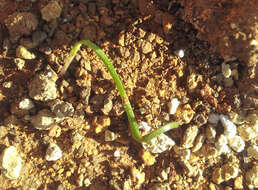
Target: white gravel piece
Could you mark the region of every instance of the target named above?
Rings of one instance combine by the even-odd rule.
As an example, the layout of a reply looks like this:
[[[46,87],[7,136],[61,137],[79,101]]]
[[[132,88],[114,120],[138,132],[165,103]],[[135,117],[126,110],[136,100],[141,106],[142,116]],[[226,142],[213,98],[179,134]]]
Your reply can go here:
[[[19,109],[25,110],[29,110],[33,108],[34,108],[35,105],[34,104],[32,100],[28,98],[24,98],[23,100],[19,102]]]
[[[230,148],[228,146],[228,140],[226,136],[222,134],[223,135],[220,135],[215,144],[216,147],[218,152],[220,153],[218,154],[226,153],[230,152]]]
[[[34,59],[36,58],[35,54],[32,53],[24,47],[20,45],[20,46],[17,47],[16,52],[16,56],[23,59],[29,59],[27,60]]]
[[[182,49],[175,51],[175,54],[181,58],[185,57],[184,56],[184,50]]]
[[[48,161],[55,161],[61,158],[62,156],[62,152],[58,145],[54,143],[50,143],[46,151],[46,154],[45,159]]]
[[[120,151],[116,150],[114,153],[114,157],[118,158],[119,156],[120,158]]]
[[[46,130],[50,129],[52,124],[54,124],[55,120],[55,116],[54,115],[50,110],[44,109],[40,111],[39,111],[37,115],[31,117],[30,120],[30,121],[35,128],[41,130]]]
[[[225,63],[222,63],[221,67],[222,73],[225,78],[229,78],[230,77],[232,72],[231,73],[230,65]]]
[[[106,142],[110,141],[114,141],[116,138],[116,134],[113,132],[109,130],[106,130],[105,133],[105,140]]]
[[[166,135],[165,134],[161,134],[151,140],[150,142],[146,143],[142,143],[144,149],[145,149],[153,153],[161,153],[172,148],[175,144],[175,142],[170,138]],[[139,128],[142,129],[148,133],[148,131],[149,133],[151,128],[145,121],[144,123],[143,121],[139,123]]]
[[[65,102],[57,99],[52,101],[47,105],[49,105],[52,112],[53,113],[55,114],[58,119],[62,120],[68,117],[72,117],[74,113],[74,108],[72,104],[68,102]]]
[[[228,116],[222,114],[218,117],[220,117],[220,120],[224,128],[224,135],[225,135],[229,138],[230,138],[234,137],[237,133],[237,129],[236,125],[229,120]]]
[[[2,171],[7,178],[12,179],[16,179],[19,177],[22,167],[22,160],[17,150],[14,146],[9,146],[11,147],[6,148],[3,152],[1,156],[1,167]]]
[[[245,143],[244,140],[239,136],[237,135],[233,137],[228,139],[229,143],[228,143],[230,147],[231,148],[235,151],[237,152],[241,152],[243,151],[245,147]]]
[[[177,98],[173,98],[171,101],[171,102],[168,103],[169,113],[170,114],[172,115],[175,114],[178,107],[180,103],[178,99]]]
[[[182,147],[186,148],[190,148],[193,147],[194,143],[194,141],[198,133],[199,130],[198,127],[199,126],[193,125],[191,126],[190,126],[185,130],[182,142]]]
[[[219,114],[213,113],[211,113],[208,118],[208,122],[211,124],[216,125],[218,124],[219,120],[220,119]]]

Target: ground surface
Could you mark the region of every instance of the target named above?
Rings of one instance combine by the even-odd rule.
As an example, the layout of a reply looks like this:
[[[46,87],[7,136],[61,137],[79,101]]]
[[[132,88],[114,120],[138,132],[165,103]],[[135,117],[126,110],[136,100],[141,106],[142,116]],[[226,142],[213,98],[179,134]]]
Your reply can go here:
[[[6,171],[1,163],[0,182],[0,189],[127,189],[251,189],[257,187],[257,104],[257,24],[249,27],[245,25],[246,31],[253,35],[245,43],[249,45],[245,52],[237,56],[239,51],[236,41],[228,46],[229,52],[220,51],[226,46],[212,37],[224,38],[230,33],[228,26],[212,29],[216,19],[227,18],[229,23],[239,19],[234,14],[238,7],[241,12],[249,11],[247,24],[254,24],[253,10],[245,9],[235,1],[231,4],[215,3],[210,6],[200,1],[182,1],[112,0],[49,1],[45,0],[35,1],[30,0],[12,1],[0,0],[0,86],[0,154],[4,155],[4,150],[13,145],[22,159],[22,168],[19,176],[12,179],[6,177]],[[144,121],[154,128],[171,121],[177,121],[182,124],[179,128],[165,133],[177,143],[173,148],[159,154],[152,154],[131,138],[127,119],[122,106],[120,98],[111,77],[101,61],[92,50],[82,47],[69,69],[63,77],[57,77],[73,43],[81,39],[89,39],[99,45],[112,61],[124,84],[138,121]],[[225,126],[216,120],[220,114],[227,115],[237,127],[236,135],[242,139],[243,143],[228,146],[222,139],[227,137]],[[62,151],[62,157],[55,161],[47,161],[46,154],[50,143],[55,143]],[[175,114],[169,114],[169,102],[175,97],[181,102]],[[213,6],[222,10],[211,14]],[[255,7],[255,1],[249,1],[251,7]],[[65,107],[52,106],[60,102]],[[220,143],[227,148],[222,149]],[[210,15],[218,16],[211,19]],[[245,148],[240,149],[244,142]],[[21,107],[21,101],[26,105]]]

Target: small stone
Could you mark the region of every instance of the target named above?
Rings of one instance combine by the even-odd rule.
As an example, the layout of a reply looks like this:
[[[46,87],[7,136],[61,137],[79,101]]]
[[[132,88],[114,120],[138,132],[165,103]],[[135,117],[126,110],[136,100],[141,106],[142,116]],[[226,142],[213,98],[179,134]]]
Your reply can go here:
[[[42,18],[43,19],[48,22],[53,20],[57,18],[61,15],[62,9],[57,1],[54,0],[54,1],[49,2],[45,7],[40,10]]]
[[[105,140],[106,142],[113,141],[114,141],[117,137],[115,133],[109,130],[106,130],[105,133]]]
[[[196,138],[194,142],[194,145],[191,150],[193,152],[197,152],[202,146],[205,140],[205,135],[203,134],[199,134]]]
[[[16,12],[11,15],[9,15],[7,19],[4,22],[6,26],[8,29],[11,41],[14,42],[18,40],[21,36],[26,35],[30,35],[32,31],[36,29],[38,24],[38,20],[36,16],[34,14],[27,12]]]
[[[1,155],[1,161],[0,159],[1,164],[1,168],[3,173],[7,178],[12,179],[16,179],[19,177],[22,167],[22,160],[18,153],[18,152],[14,146],[11,146],[5,149],[4,150]]]
[[[185,57],[184,56],[184,50],[181,49],[174,52],[174,53],[181,58]]]
[[[55,81],[51,79],[52,78],[43,74],[38,74],[40,75],[36,75],[30,83],[29,86],[29,93],[30,97],[36,100],[43,101],[47,101],[52,100],[57,98],[57,90]]]
[[[110,126],[111,122],[111,121],[110,117],[106,116],[96,116],[94,117],[92,123],[94,127],[95,125],[95,133],[97,133],[97,134],[102,132],[105,131],[108,126]]]
[[[153,185],[149,190],[171,190],[170,185],[167,183],[157,183]]]
[[[140,171],[140,170],[135,167],[132,167],[131,170],[131,174],[134,182],[135,182],[140,185],[141,184],[145,181],[145,173]]]
[[[190,159],[191,152],[190,149],[185,149],[181,147],[177,146],[174,146],[173,149],[175,152],[177,157],[180,157],[180,159],[186,161]]]
[[[18,70],[22,70],[23,69],[25,65],[25,61],[23,59],[19,58],[15,58],[14,61],[14,62],[16,65],[18,69]]]
[[[123,47],[125,46],[125,32],[123,31],[121,31],[118,36],[118,44]]]
[[[141,41],[140,43],[140,47],[143,54],[147,54],[151,52],[152,50],[152,44],[150,42],[146,41]]]
[[[225,181],[227,181],[231,179],[236,178],[238,174],[238,168],[235,164],[229,163],[227,164],[225,164],[221,167],[216,168],[213,172],[212,177],[213,182],[216,182],[214,183],[219,184]]]
[[[222,73],[225,78],[229,78],[231,76],[231,72],[230,65],[225,63],[222,63],[221,67]]]
[[[62,120],[69,117],[72,117],[74,113],[74,109],[72,104],[68,102],[65,102],[57,99],[55,100],[54,100],[47,104],[50,106],[51,111],[55,114],[58,119]]]
[[[182,124],[186,124],[190,123],[193,118],[193,117],[195,113],[192,109],[190,105],[189,104],[185,104],[187,105],[179,106],[175,114],[174,115],[176,119],[177,120],[181,122]]]
[[[168,103],[169,113],[171,115],[175,114],[178,107],[180,103],[177,98],[173,98],[171,101],[171,102]]]
[[[19,109],[25,110],[29,110],[33,108],[34,108],[35,105],[34,104],[32,100],[28,98],[25,98],[19,102]]]
[[[226,115],[222,115],[221,113],[220,118],[220,120],[224,128],[224,134],[229,138],[231,138],[235,136],[237,132],[237,129],[235,124],[231,122],[227,116]]]
[[[252,145],[248,147],[247,150],[247,156],[252,158],[258,160],[258,146],[254,145]]]
[[[155,156],[154,156],[147,150],[142,149],[144,150],[140,151],[139,155],[141,158],[143,162],[146,166],[152,166],[155,162]]]
[[[248,141],[255,138],[257,135],[257,134],[254,129],[250,126],[246,125],[242,125],[237,128],[237,129],[239,133],[239,136],[241,136],[243,140]]]
[[[245,176],[246,182],[250,190],[251,189],[258,188],[258,165],[254,165],[249,171],[247,171]]]
[[[217,184],[219,184],[223,182],[224,180],[222,176],[222,168],[217,168],[213,171],[212,176],[212,181]]]
[[[217,157],[219,153],[218,150],[213,146],[215,145],[208,144],[204,144],[201,149],[201,154],[207,159],[209,159]]]
[[[0,138],[1,138],[5,137],[8,133],[7,127],[3,126],[0,126]]]
[[[198,133],[198,126],[194,125],[193,125],[189,127],[185,130],[182,142],[182,147],[187,148],[191,148],[193,145],[193,143]]]
[[[229,145],[233,150],[237,152],[241,152],[243,151],[245,147],[245,143],[244,140],[239,136],[237,135],[231,138],[229,138]]]
[[[119,156],[120,158],[120,151],[116,150],[114,153],[114,157],[118,158]]]
[[[226,153],[230,152],[230,150],[227,144],[228,144],[228,139],[225,135],[221,134],[223,135],[220,135],[215,144],[216,147],[219,153],[219,154]]]
[[[62,152],[60,148],[54,143],[50,143],[46,151],[46,154],[45,159],[48,161],[55,161],[61,158],[62,156]]]
[[[102,109],[100,110],[106,115],[108,115],[111,110],[112,110],[113,104],[112,99],[108,98],[104,100],[104,105]]]
[[[34,54],[30,52],[23,46],[19,45],[16,50],[16,56],[23,59],[27,59],[31,60],[29,59],[34,59],[36,58],[35,54]]]
[[[33,126],[37,129],[42,130],[46,130],[50,129],[52,124],[54,124],[55,117],[52,112],[46,109],[42,109],[44,110],[39,111],[37,115],[33,116],[32,116],[30,120]]]
[[[208,142],[213,143],[215,142],[216,132],[215,128],[213,126],[209,125],[208,125],[206,129],[206,135]]]
[[[213,113],[211,113],[208,118],[208,122],[211,124],[216,125],[218,124],[220,117],[219,119],[219,114]]]
[[[242,176],[237,176],[239,177],[235,178],[234,183],[234,189],[244,189],[243,182],[243,176],[241,175]]]
[[[60,127],[57,125],[51,125],[51,127],[48,133],[49,136],[52,137],[59,137],[61,134],[61,127]]]

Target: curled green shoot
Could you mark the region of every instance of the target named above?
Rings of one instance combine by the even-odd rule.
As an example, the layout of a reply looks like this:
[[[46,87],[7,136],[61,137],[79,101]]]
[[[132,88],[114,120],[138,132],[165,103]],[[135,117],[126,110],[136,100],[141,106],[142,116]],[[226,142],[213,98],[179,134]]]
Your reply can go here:
[[[75,44],[70,52],[68,57],[65,60],[65,61],[64,65],[59,74],[60,77],[64,75],[70,64],[78,51],[83,44],[94,50],[94,51],[100,58],[104,63],[112,77],[116,86],[118,90],[124,106],[128,119],[130,125],[130,129],[133,137],[136,141],[141,142],[149,142],[149,141],[162,133],[164,133],[170,130],[178,127],[180,125],[176,122],[171,122],[153,131],[149,134],[143,137],[140,133],[137,121],[136,121],[134,113],[128,98],[126,92],[120,79],[112,63],[98,46],[88,40],[81,40]]]

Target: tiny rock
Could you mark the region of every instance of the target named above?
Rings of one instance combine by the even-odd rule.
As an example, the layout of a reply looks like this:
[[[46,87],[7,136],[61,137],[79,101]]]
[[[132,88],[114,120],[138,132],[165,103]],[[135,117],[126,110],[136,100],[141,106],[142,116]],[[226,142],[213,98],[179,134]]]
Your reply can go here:
[[[141,41],[140,46],[141,50],[143,54],[147,54],[151,52],[152,50],[152,44],[150,42],[146,41]]]
[[[235,178],[234,183],[234,189],[244,189],[243,184],[243,176],[241,175],[242,176],[237,176],[239,177]]]
[[[154,164],[155,162],[155,156],[154,156],[147,150],[142,150],[141,152],[140,150],[140,154],[139,152],[141,158],[142,158],[143,163],[147,166],[150,166]]]
[[[140,170],[134,167],[132,168],[131,169],[131,176],[132,174],[133,181],[137,182],[137,184],[142,184],[145,180],[145,173],[140,171]]]
[[[33,126],[37,129],[42,130],[46,130],[50,129],[52,124],[54,123],[55,117],[52,112],[46,109],[42,109],[44,110],[39,111],[37,115],[33,116],[32,116],[30,120]]]
[[[55,161],[61,158],[62,156],[62,152],[60,148],[54,143],[50,143],[46,151],[46,154],[45,159],[48,161]]]
[[[254,165],[249,171],[247,171],[245,176],[246,182],[249,188],[249,189],[253,189],[258,188],[258,165]]]
[[[230,65],[225,63],[222,63],[221,67],[222,73],[225,78],[229,78],[231,76],[231,72]]]
[[[35,105],[34,104],[32,100],[28,98],[25,98],[19,102],[19,109],[25,110],[29,110],[33,108],[34,108]]]
[[[18,153],[18,152],[14,146],[11,146],[7,148],[2,152],[0,163],[1,161],[1,168],[3,173],[7,178],[12,179],[16,179],[19,177],[22,167],[22,160]]]
[[[213,113],[211,113],[208,118],[208,121],[210,124],[217,125],[219,121],[219,114]]]
[[[54,1],[49,2],[45,7],[41,9],[41,12],[42,18],[48,22],[57,18],[61,15],[62,9],[57,1],[54,0]]]
[[[227,181],[233,178],[236,178],[238,174],[238,168],[235,164],[229,163],[227,164],[225,164],[221,167],[216,168],[213,172],[212,175],[212,180],[217,184],[219,184],[225,181]]]
[[[213,126],[209,125],[208,125],[206,129],[206,135],[208,142],[213,143],[215,142],[216,132],[215,128]]]
[[[230,151],[230,150],[228,146],[228,139],[225,135],[221,134],[217,140],[217,143],[216,141],[215,145],[217,149],[220,154],[225,153],[231,152]]]
[[[105,140],[106,142],[110,141],[114,141],[117,137],[115,133],[109,130],[106,130],[105,133]]]
[[[47,105],[49,105],[51,110],[56,116],[57,117],[62,120],[63,119],[67,118],[68,117],[72,117],[74,113],[74,109],[72,104],[68,102],[65,102],[57,99],[52,101]]]
[[[24,60],[20,58],[16,58],[15,57],[14,62],[16,65],[18,69],[18,70],[22,70],[24,68],[25,64],[25,60]]]
[[[188,149],[185,149],[181,147],[177,146],[174,146],[173,149],[175,152],[177,157],[180,157],[181,160],[186,160],[184,161],[189,160],[191,153],[192,152]]]
[[[0,138],[5,137],[8,133],[8,127],[2,126],[0,126]]]
[[[199,130],[198,131],[198,126],[194,125],[193,125],[189,127],[185,130],[182,142],[182,147],[187,148],[191,148],[193,145],[193,143],[197,135]]]
[[[172,115],[175,114],[178,107],[180,103],[177,98],[173,98],[171,101],[171,102],[168,103],[169,113],[170,114]]]
[[[231,122],[227,116],[221,114],[220,116],[220,120],[224,128],[224,134],[229,138],[231,138],[235,136],[237,132],[237,129],[235,124]]]
[[[239,136],[241,136],[243,140],[248,141],[255,138],[257,135],[257,134],[254,129],[250,126],[246,125],[242,125],[237,128],[237,129],[239,133]]]
[[[16,52],[16,56],[23,59],[34,59],[36,58],[35,54],[34,54],[30,52],[24,47],[20,45],[20,46],[17,47]]]
[[[229,145],[233,150],[237,152],[241,152],[243,151],[245,147],[245,143],[244,140],[239,136],[237,135],[231,138],[229,138]]]
[[[205,140],[205,135],[203,134],[199,134],[196,138],[194,142],[194,144],[191,150],[193,152],[197,152],[202,146]]]
[[[35,100],[43,101],[47,101],[52,100],[57,98],[57,90],[55,81],[52,80],[51,77],[47,76],[43,74],[38,74],[40,75],[36,75],[32,80],[29,85],[29,96]]]
[[[193,117],[195,113],[192,109],[190,105],[189,104],[185,104],[187,105],[179,106],[175,114],[174,115],[177,120],[185,124],[186,124],[190,123],[193,118]]]
[[[247,150],[247,156],[252,158],[258,160],[258,146],[254,145],[252,145],[248,147]]]

